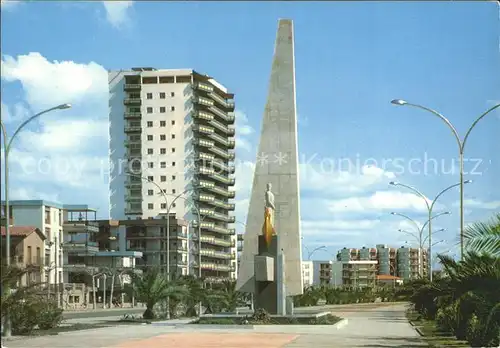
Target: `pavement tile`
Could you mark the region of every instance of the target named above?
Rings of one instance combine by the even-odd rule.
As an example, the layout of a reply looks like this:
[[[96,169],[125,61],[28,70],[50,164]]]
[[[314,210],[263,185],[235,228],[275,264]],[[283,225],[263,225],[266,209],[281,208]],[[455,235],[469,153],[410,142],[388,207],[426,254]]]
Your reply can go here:
[[[242,333],[238,334],[226,333],[172,333],[158,336],[147,339],[137,340],[125,342],[113,347],[120,348],[166,348],[170,347],[181,348],[192,348],[196,347],[209,348],[252,348],[256,347],[263,348],[277,348],[281,347],[297,338],[299,335],[281,334]]]

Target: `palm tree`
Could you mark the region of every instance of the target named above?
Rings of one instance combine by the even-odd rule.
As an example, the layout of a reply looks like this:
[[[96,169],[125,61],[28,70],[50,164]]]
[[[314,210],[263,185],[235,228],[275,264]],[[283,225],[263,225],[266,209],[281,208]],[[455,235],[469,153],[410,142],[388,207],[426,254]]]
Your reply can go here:
[[[236,290],[236,281],[225,281],[222,285],[223,302],[226,310],[230,312],[235,312],[237,307],[245,305],[244,298],[242,293]]]
[[[148,319],[154,319],[156,315],[153,310],[154,306],[161,301],[171,298],[175,300],[183,298],[187,293],[187,288],[177,281],[168,281],[164,274],[159,270],[161,269],[155,267],[147,270],[143,273],[129,273],[131,280],[133,290],[138,301],[146,305],[146,309],[143,315],[143,318]]]
[[[494,218],[488,222],[477,222],[467,227],[464,232],[464,238],[466,242],[466,246],[469,251],[481,253],[489,253],[500,258],[500,212],[494,216]]]

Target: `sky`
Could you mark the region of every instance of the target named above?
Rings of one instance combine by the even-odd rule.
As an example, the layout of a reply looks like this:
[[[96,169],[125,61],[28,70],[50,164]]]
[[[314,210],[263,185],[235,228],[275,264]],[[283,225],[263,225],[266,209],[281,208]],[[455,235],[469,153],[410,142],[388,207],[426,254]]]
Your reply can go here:
[[[458,146],[453,134],[444,122],[430,113],[413,107],[392,105],[389,101],[399,98],[437,110],[446,116],[462,136],[481,113],[500,102],[499,3],[447,2],[143,2],[15,2],[2,0],[1,5],[1,114],[9,135],[32,114],[62,103],[72,103],[72,109],[47,113],[24,128],[15,139],[10,151],[10,199],[43,199],[70,204],[87,204],[98,209],[99,218],[108,218],[108,100],[107,71],[142,66],[161,68],[191,68],[214,77],[235,93],[237,125],[236,219],[245,222],[268,83],[278,18],[290,18],[294,21],[301,198],[301,215],[304,253],[325,245],[311,259],[328,259],[343,247],[358,247],[382,244],[398,247],[406,243],[416,246],[416,238],[398,229],[416,233],[418,228],[407,219],[389,214],[394,211],[412,217],[419,227],[427,219],[425,200],[408,189],[389,185],[392,180],[417,188],[430,203],[440,191],[458,182]],[[500,169],[499,154],[500,108],[480,121],[471,133],[465,148],[465,179],[474,181],[465,186],[465,223],[487,220],[500,210]],[[432,239],[445,241],[435,246],[437,251],[455,253],[459,229],[459,191],[454,187],[441,196],[435,205],[434,213],[451,212],[432,221],[436,233]],[[236,223],[237,232],[244,232],[243,223]]]

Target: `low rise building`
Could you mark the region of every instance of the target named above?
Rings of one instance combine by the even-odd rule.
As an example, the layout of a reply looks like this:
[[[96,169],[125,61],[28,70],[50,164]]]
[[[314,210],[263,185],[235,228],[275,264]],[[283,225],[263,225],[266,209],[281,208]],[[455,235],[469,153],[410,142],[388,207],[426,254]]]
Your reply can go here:
[[[356,261],[352,261],[342,262],[342,281],[344,286],[355,288],[372,287],[376,285],[377,265],[378,261],[374,260],[358,260]]]
[[[306,261],[302,261],[302,265],[303,279],[304,286],[325,286],[336,287],[342,285],[342,264],[343,263],[329,260],[322,261],[318,260],[313,261],[310,260]]]
[[[43,282],[44,250],[44,242],[46,238],[42,232],[36,226],[12,226],[10,229],[10,252],[11,264],[28,271],[22,277],[19,285],[26,286]],[[2,225],[1,229],[2,245],[2,255],[5,255],[6,249],[6,229]]]

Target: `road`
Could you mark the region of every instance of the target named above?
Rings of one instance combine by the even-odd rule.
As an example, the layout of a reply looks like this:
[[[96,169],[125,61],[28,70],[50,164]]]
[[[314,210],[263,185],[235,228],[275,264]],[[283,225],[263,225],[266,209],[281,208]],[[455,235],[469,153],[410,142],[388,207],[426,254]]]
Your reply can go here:
[[[344,348],[351,347],[427,347],[404,317],[405,304],[392,304],[390,305],[353,305],[320,307],[346,319],[341,327],[313,325],[270,325],[219,327],[200,325],[186,325],[178,321],[176,325],[163,325],[159,324],[147,325],[121,326],[63,333],[56,336],[48,336],[25,339],[17,339],[6,343],[7,348],[36,347],[109,348],[138,348],[146,347],[151,348],[162,347],[189,348],[193,347],[242,348],[265,347],[263,348],[334,347]]]

